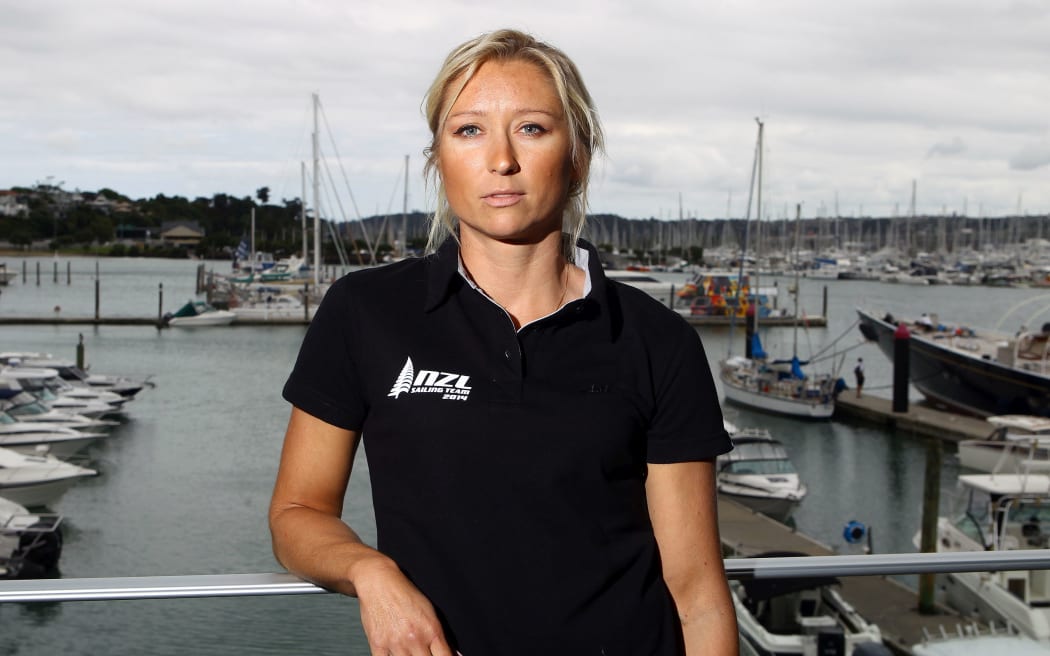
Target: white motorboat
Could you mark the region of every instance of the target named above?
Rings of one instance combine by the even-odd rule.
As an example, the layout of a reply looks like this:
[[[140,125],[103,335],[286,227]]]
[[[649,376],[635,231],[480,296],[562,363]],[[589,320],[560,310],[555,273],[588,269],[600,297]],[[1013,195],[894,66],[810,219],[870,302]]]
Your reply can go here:
[[[163,320],[164,325],[183,327],[200,327],[229,325],[235,320],[236,316],[232,311],[217,309],[203,301],[189,301],[174,313],[165,314]]]
[[[625,284],[643,291],[667,306],[672,304],[673,295],[677,290],[681,290],[686,284],[685,279],[677,285],[673,282],[661,280],[645,272],[625,270],[606,270],[605,275],[607,279]]]
[[[730,582],[740,636],[740,652],[742,656],[888,656],[893,653],[882,643],[881,630],[861,616],[837,591],[838,580],[831,577],[812,577],[799,579],[757,579]],[[758,556],[805,556],[798,553],[786,552],[770,552]]]
[[[120,412],[123,405],[128,399],[115,393],[96,390],[84,387],[75,387],[61,380],[56,370],[20,367],[4,367],[0,372],[0,380],[4,379],[16,381],[25,391],[31,394],[51,408],[62,411],[80,414],[90,417],[100,417]]]
[[[958,443],[958,455],[961,466],[985,472],[1012,472],[1017,473],[1050,471],[1050,418],[1024,415],[999,415],[986,418],[989,423],[996,427],[987,438],[965,440]]]
[[[62,380],[71,384],[115,393],[127,398],[132,398],[144,388],[154,386],[149,377],[142,378],[114,375],[89,373],[71,361],[54,358],[50,353],[34,352],[0,352],[0,363],[7,365],[55,369]]]
[[[236,315],[235,322],[301,322],[312,318],[316,311],[316,305],[312,305],[308,308],[296,297],[285,294],[269,294],[259,300],[243,301],[232,307],[231,311]]]
[[[21,422],[16,420],[7,413],[0,410],[0,447],[30,454],[47,453],[62,459],[66,459],[83,450],[96,441],[105,437],[104,433],[88,433],[43,422]]]
[[[63,541],[60,527],[62,515],[52,514],[30,513],[26,508],[0,496],[0,579],[27,578],[37,578],[54,569],[60,557]]]
[[[958,480],[962,491],[958,506],[950,516],[938,518],[937,550],[944,552],[1031,549],[1046,549],[1050,540],[1050,476],[1043,474],[994,473],[959,475]],[[957,572],[938,575],[938,592],[943,602],[981,621],[1013,625],[1024,635],[1050,646],[1050,570],[1026,571],[976,572]]]
[[[113,420],[89,418],[83,415],[56,410],[48,407],[33,396],[21,390],[16,381],[6,381],[0,378],[0,411],[5,412],[17,421],[26,421],[37,422],[81,430],[96,430],[119,425],[118,421]],[[12,389],[12,383],[16,388]]]
[[[71,487],[81,479],[96,475],[96,471],[65,462],[49,455],[29,455],[16,452],[9,449],[0,448],[0,495],[18,504],[30,507],[46,506],[55,502]]]
[[[911,652],[916,656],[1050,656],[1050,647],[1023,635],[1018,635],[1013,627],[995,628],[993,623],[993,630],[981,630],[977,625],[957,626],[954,631],[946,630],[940,636],[929,636],[920,643],[913,646]]]
[[[772,437],[767,430],[756,428],[730,430],[734,447],[732,451],[718,456],[716,464],[718,493],[781,522],[786,522],[808,492],[801,480],[783,445]]]

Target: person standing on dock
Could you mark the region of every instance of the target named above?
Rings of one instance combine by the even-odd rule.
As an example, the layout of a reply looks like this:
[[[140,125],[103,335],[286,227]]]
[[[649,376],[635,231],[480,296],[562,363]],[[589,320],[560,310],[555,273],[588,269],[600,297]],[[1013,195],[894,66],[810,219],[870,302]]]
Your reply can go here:
[[[862,394],[862,390],[865,380],[863,358],[858,358],[857,363],[854,369],[854,373],[856,381],[856,394],[857,398],[861,398]]]
[[[519,31],[499,30],[471,40],[452,50],[427,95],[425,108],[432,136],[426,167],[438,193],[427,256],[351,273],[334,284],[317,311],[282,394],[293,405],[269,513],[275,556],[291,572],[330,590],[357,597],[371,653],[386,656],[599,655],[734,656],[739,648],[734,609],[721,560],[713,459],[731,448],[702,343],[683,318],[639,290],[606,279],[596,249],[581,239],[591,159],[604,147],[597,113],[575,65],[559,50]],[[340,518],[354,454],[364,439],[378,535],[377,548],[366,545]]]

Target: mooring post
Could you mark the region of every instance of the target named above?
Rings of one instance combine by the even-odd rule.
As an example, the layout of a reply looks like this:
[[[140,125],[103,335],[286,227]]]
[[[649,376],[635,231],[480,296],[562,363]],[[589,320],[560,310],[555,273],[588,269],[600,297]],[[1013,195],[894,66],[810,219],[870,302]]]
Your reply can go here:
[[[22,262],[22,281],[24,285],[27,281],[27,263],[24,259]]]
[[[669,297],[668,304],[669,309],[674,309],[675,299],[675,285],[672,284],[670,288],[670,293]]]
[[[755,330],[755,311],[754,306],[749,304],[745,314],[745,358],[749,359],[753,359],[753,338]]]
[[[942,466],[943,447],[939,437],[934,436],[926,438],[926,464],[925,469],[923,506],[921,526],[920,552],[931,553],[937,552],[940,487],[940,474]],[[935,573],[923,573],[919,579],[919,613],[928,615],[936,613],[935,600]]]
[[[96,261],[94,286],[95,290],[95,305],[94,318],[96,322],[100,320],[100,291],[99,268],[99,263]]]
[[[304,321],[309,322],[309,284],[308,282],[304,284],[303,298],[304,312]]]
[[[904,323],[900,323],[894,334],[893,383],[892,411],[896,413],[908,413],[908,400],[910,345],[910,332]]]
[[[85,361],[84,352],[84,346],[83,335],[81,332],[78,336],[78,343],[76,347],[76,365],[79,369],[83,370]]]
[[[828,287],[825,285],[823,288],[823,296],[822,315],[827,322],[828,318]]]
[[[71,285],[71,261],[67,261],[67,286]]]
[[[56,259],[54,262],[53,260],[53,283],[56,284],[58,283],[58,263]]]
[[[162,327],[163,323],[163,282],[158,283],[158,307],[157,324],[158,328]]]
[[[40,263],[38,260],[36,263],[36,286],[40,286]]]

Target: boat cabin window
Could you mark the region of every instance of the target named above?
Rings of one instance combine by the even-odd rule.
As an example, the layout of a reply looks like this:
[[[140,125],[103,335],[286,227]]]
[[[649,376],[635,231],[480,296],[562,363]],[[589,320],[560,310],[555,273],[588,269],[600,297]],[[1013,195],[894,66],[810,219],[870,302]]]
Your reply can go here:
[[[725,472],[737,474],[749,474],[766,475],[789,474],[796,473],[794,468],[789,460],[740,460],[729,462],[723,469]]]
[[[0,424],[13,424],[18,422],[12,416],[6,412],[0,412]]]

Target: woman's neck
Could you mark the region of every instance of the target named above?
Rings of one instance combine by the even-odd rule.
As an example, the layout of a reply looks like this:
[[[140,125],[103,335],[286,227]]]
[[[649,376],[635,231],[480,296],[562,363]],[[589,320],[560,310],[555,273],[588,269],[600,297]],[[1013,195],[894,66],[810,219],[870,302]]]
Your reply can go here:
[[[563,252],[561,232],[549,235],[539,242],[524,244],[513,244],[467,234],[461,236],[461,257],[465,268],[476,285],[508,312],[517,328],[554,312],[567,302],[581,297],[585,277],[583,271],[567,262]]]

